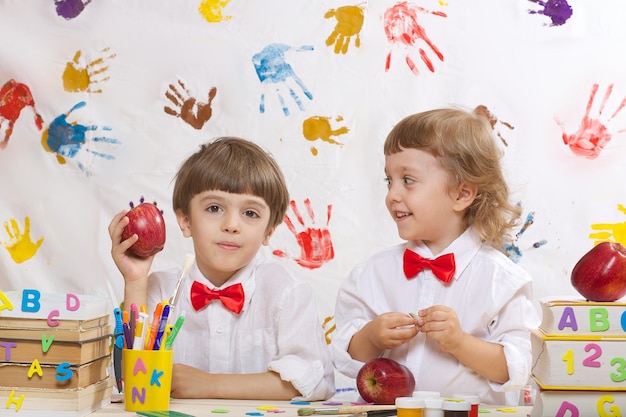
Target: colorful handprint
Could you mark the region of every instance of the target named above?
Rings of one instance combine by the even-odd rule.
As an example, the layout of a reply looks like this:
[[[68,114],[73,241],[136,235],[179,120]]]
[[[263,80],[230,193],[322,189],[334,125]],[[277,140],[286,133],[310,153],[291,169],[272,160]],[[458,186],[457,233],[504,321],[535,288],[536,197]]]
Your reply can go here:
[[[591,225],[591,229],[597,231],[589,234],[589,238],[594,239],[594,246],[605,241],[618,242],[626,246],[626,221],[621,223],[599,223]],[[618,204],[617,209],[626,215],[626,208],[622,204]]]
[[[356,48],[360,47],[360,32],[362,28],[364,20],[364,9],[359,6],[343,6],[336,9],[331,9],[327,11],[324,17],[329,18],[334,17],[337,22],[333,31],[326,40],[326,45],[331,47],[334,43],[334,52],[337,54],[341,53],[346,54],[348,50],[351,39],[354,38],[354,44]]]
[[[303,267],[310,269],[316,269],[334,258],[334,251],[329,231],[327,228],[331,217],[332,205],[327,205],[327,216],[326,227],[322,229],[314,227],[315,222],[310,200],[306,199],[304,204],[311,222],[311,227],[306,227],[304,220],[294,200],[290,201],[290,206],[300,225],[305,228],[299,233],[288,215],[285,215],[284,221],[286,225],[295,237],[301,249],[300,257],[295,258],[296,263]],[[274,250],[273,255],[280,257],[289,257],[289,255],[280,250]]]
[[[202,0],[198,8],[199,12],[207,21],[211,23],[215,23],[220,22],[224,20],[228,20],[232,19],[232,16],[223,16],[223,10],[230,2],[230,0]]]
[[[613,90],[613,83],[608,86],[600,105],[597,118],[591,118],[590,115],[599,86],[597,83],[593,85],[584,115],[579,128],[575,133],[570,134],[563,132],[562,137],[564,144],[569,146],[570,150],[575,154],[590,159],[594,159],[598,157],[604,148],[612,138],[612,134],[604,123],[600,120],[607,102]],[[626,104],[626,96],[606,121],[608,123],[623,109]],[[558,120],[556,120],[563,130],[563,123]],[[616,131],[622,134],[626,129]]]
[[[504,245],[503,249],[505,253],[512,261],[518,263],[522,256],[522,253],[516,242],[522,235],[534,222],[535,212],[531,212],[527,214],[525,222],[515,236],[515,239],[509,242]],[[548,242],[544,239],[535,242],[530,246],[533,248],[538,248],[546,244]]]
[[[305,119],[303,123],[303,134],[306,139],[310,141],[315,141],[319,139],[330,144],[342,146],[344,145],[331,137],[348,133],[349,131],[348,127],[343,126],[336,129],[332,129],[329,117],[317,116],[312,116],[312,117]],[[317,149],[313,147],[312,150],[313,155],[317,155]],[[339,122],[344,119],[339,115],[335,120]]]
[[[178,117],[191,126],[196,129],[200,130],[212,116],[212,102],[216,95],[217,91],[216,87],[211,87],[208,93],[207,102],[201,102],[193,97],[182,81],[178,80],[178,87],[171,83],[168,90],[165,94],[174,107],[164,106],[165,113]]]
[[[12,218],[8,221],[3,222],[5,229],[10,240],[6,242],[0,242],[9,253],[15,263],[21,263],[32,258],[43,243],[43,237],[39,238],[36,242],[33,242],[30,236],[30,219],[27,215],[24,220],[24,231],[22,233],[16,219]]]
[[[322,326],[324,333],[325,340],[327,345],[330,345],[332,340],[332,335],[336,330],[336,325],[334,320],[334,316],[327,316],[323,321]]]
[[[499,120],[485,105],[478,105],[474,110],[475,113],[483,116],[489,120],[491,126],[498,137],[503,142],[504,146],[508,146],[507,142],[496,127],[499,123],[500,124],[509,129],[512,130],[515,128],[511,124],[504,121]]]
[[[539,10],[528,10],[529,14],[539,14],[544,15],[550,18],[551,22],[550,26],[559,26],[564,24],[573,14],[573,10],[566,0],[527,0],[544,7]]]
[[[62,17],[68,20],[72,19],[76,17],[82,13],[86,5],[92,1],[90,0],[55,0],[55,5],[57,14]]]
[[[89,161],[89,166],[93,156],[111,160],[115,156],[92,149],[88,144],[119,144],[119,140],[103,136],[87,137],[88,132],[100,129],[94,125],[83,125],[76,122],[68,122],[68,117],[72,112],[85,106],[86,102],[79,102],[67,112],[56,117],[46,130],[42,133],[42,146],[47,151],[56,154],[56,158],[59,164],[65,164],[68,158],[75,159],[79,168],[87,175],[91,173],[84,161]],[[101,129],[106,132],[112,129],[108,127],[102,127]]]
[[[444,56],[440,51],[431,41],[427,35],[425,30],[418,22],[418,13],[424,13],[442,17],[448,17],[445,13],[437,11],[430,11],[414,4],[410,4],[406,2],[400,2],[385,11],[384,18],[384,25],[385,33],[389,42],[394,46],[401,46],[405,51],[405,61],[412,72],[417,75],[419,71],[413,59],[410,54],[409,48],[417,48],[421,59],[431,72],[434,72],[434,66],[426,51],[418,44],[421,42],[425,43],[435,54],[440,61],[444,62]],[[386,72],[390,69],[392,54],[391,50],[387,56],[385,67]]]
[[[261,51],[253,56],[252,60],[257,74],[260,81],[263,86],[273,91],[277,96],[283,111],[284,115],[288,116],[290,112],[285,100],[285,95],[289,95],[297,105],[303,112],[304,107],[299,96],[295,91],[293,87],[288,84],[294,81],[310,101],[313,97],[300,78],[296,74],[290,64],[285,61],[285,53],[293,48],[283,44],[270,44]],[[265,113],[265,93],[262,92],[260,100],[260,112]],[[313,46],[302,46],[295,51],[308,51],[313,50]]]
[[[4,84],[0,90],[0,132],[4,132],[3,139],[0,143],[0,149],[5,149],[13,131],[14,126],[22,110],[26,107],[31,107],[34,113],[35,124],[40,131],[43,126],[43,120],[35,108],[35,103],[29,87],[25,84],[16,82],[14,79],[11,79]]]
[[[115,58],[116,54],[110,52],[110,48],[106,48],[100,51],[99,57],[89,62],[85,63],[82,57],[82,51],[78,50],[71,61],[67,62],[65,69],[62,76],[64,89],[68,92],[77,92],[102,93],[102,89],[97,85],[107,81],[111,78],[106,75],[109,68],[105,61]]]

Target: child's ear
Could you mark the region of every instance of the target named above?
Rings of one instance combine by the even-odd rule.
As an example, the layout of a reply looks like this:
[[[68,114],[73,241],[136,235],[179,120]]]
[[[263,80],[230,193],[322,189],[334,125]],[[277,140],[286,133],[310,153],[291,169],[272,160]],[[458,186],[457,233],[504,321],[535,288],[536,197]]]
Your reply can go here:
[[[268,246],[269,245],[269,241],[271,237],[276,229],[276,227],[273,227],[267,231],[266,235],[263,240],[262,243],[264,246]]]
[[[184,237],[191,237],[190,220],[189,216],[184,214],[181,209],[177,209],[176,212],[176,216],[178,224]]]
[[[456,198],[456,202],[455,207],[460,211],[462,211],[469,207],[475,199],[477,194],[477,186],[469,183],[464,182],[458,186],[457,191]]]

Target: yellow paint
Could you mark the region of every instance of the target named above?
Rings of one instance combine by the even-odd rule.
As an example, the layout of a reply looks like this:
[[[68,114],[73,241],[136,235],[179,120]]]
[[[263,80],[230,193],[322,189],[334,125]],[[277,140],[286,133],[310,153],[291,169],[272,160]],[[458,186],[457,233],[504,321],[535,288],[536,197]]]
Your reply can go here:
[[[104,61],[114,58],[116,54],[109,53],[110,49],[105,47],[100,53],[99,57],[85,64],[81,61],[82,53],[79,49],[75,54],[72,61],[67,62],[65,69],[62,76],[65,91],[70,92],[79,92],[102,93],[102,89],[95,86],[98,83],[107,81],[110,77],[105,75],[109,68]]]
[[[324,18],[336,17],[337,23],[333,31],[326,40],[326,45],[330,46],[334,44],[334,52],[337,54],[341,53],[343,54],[347,53],[350,41],[354,36],[355,40],[354,43],[356,48],[360,47],[360,32],[362,28],[364,20],[364,11],[362,7],[358,6],[343,6],[336,9],[331,9],[326,12]]]
[[[223,10],[230,2],[230,0],[203,0],[200,4],[198,9],[201,14],[207,21],[211,23],[215,23],[220,22],[224,20],[231,20],[232,16],[223,16]]]
[[[7,250],[15,263],[21,263],[32,258],[36,253],[43,242],[43,237],[39,239],[36,243],[33,243],[30,236],[30,220],[28,216],[26,216],[24,222],[24,233],[21,233],[20,228],[17,222],[14,218],[4,222],[5,229],[10,239],[8,242],[0,242]],[[11,228],[8,226],[10,221]]]
[[[621,223],[597,223],[591,225],[591,229],[598,232],[590,233],[588,238],[595,239],[594,246],[602,242],[607,241],[618,242],[626,245],[626,221]],[[617,209],[626,215],[626,208],[622,204],[618,204]]]
[[[303,121],[303,136],[310,141],[315,141],[319,139],[327,143],[342,146],[344,145],[332,138],[333,136],[337,136],[348,133],[349,131],[348,127],[343,126],[337,129],[332,129],[329,117],[317,116],[313,116]],[[344,119],[340,116],[338,116],[335,121],[341,121]],[[311,152],[316,156],[317,151]]]

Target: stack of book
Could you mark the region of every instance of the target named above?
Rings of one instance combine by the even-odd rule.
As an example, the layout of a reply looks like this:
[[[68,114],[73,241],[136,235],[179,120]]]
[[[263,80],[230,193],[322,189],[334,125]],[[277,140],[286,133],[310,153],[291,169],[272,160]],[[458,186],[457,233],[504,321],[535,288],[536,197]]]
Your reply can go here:
[[[585,416],[617,416],[626,413],[626,303],[618,302],[592,302],[581,300],[574,300],[547,298],[540,301],[543,316],[539,329],[533,331],[531,336],[533,361],[531,374],[539,388],[530,417]]]
[[[16,417],[39,416],[84,416],[110,403],[113,383],[110,373],[112,327],[109,323],[110,311],[106,297],[66,294],[43,294],[35,290],[0,292],[0,408],[17,412]]]

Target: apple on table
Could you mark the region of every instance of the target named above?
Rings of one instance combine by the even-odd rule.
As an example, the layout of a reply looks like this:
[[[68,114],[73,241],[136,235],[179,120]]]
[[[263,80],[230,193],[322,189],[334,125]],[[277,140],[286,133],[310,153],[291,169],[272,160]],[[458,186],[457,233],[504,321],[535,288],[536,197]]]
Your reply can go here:
[[[397,397],[411,397],[415,386],[415,379],[411,371],[404,365],[394,360],[387,358],[374,358],[363,365],[356,376],[357,389],[363,400],[368,403],[393,405]]]
[[[140,198],[140,204],[136,206],[130,201],[131,210],[125,215],[130,219],[129,223],[124,229],[122,235],[123,241],[137,234],[139,238],[128,250],[137,257],[149,257],[163,250],[165,242],[166,234],[165,222],[162,215],[162,211],[157,207],[156,202],[153,203],[145,202],[143,197]]]
[[[589,301],[604,302],[610,302],[618,300],[626,295],[626,247],[618,242],[610,242],[606,241],[598,244],[582,256],[571,271],[571,284],[579,293]]]

